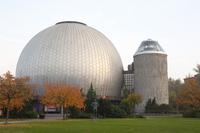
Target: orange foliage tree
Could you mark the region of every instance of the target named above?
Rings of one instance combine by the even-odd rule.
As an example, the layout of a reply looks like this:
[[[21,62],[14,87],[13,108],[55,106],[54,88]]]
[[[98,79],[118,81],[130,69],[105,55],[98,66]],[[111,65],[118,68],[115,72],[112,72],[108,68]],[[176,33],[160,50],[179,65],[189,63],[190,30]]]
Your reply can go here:
[[[44,95],[41,100],[42,104],[47,105],[53,105],[57,107],[62,107],[64,112],[63,115],[63,119],[65,119],[66,113],[68,108],[70,107],[74,107],[79,108],[79,109],[84,108],[84,98],[82,97],[80,89],[76,87],[74,87],[67,85],[50,85],[46,84],[45,87],[45,91]]]
[[[26,102],[32,98],[32,93],[31,88],[28,84],[29,79],[27,77],[19,78],[15,78],[9,71],[2,75],[1,77],[0,75],[0,108],[5,109],[6,111],[6,120],[5,122],[7,125],[9,116],[9,111],[13,110],[14,109],[20,109],[24,106]]]
[[[176,99],[177,104],[182,105],[186,105],[191,107],[196,110],[200,110],[200,86],[195,79],[191,79],[187,80],[183,86],[183,88],[179,95],[178,94],[177,101]]]

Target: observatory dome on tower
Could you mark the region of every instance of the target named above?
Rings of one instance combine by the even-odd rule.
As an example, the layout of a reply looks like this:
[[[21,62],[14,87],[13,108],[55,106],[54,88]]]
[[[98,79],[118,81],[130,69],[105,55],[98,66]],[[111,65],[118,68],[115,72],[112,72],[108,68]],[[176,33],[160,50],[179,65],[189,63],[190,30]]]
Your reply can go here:
[[[135,55],[143,54],[154,53],[166,54],[162,47],[160,46],[158,42],[150,39],[143,41],[142,42],[140,46],[136,52]]]
[[[147,101],[151,99],[152,101],[155,97],[155,99],[158,104],[167,104],[169,103],[168,94],[168,82],[167,61],[167,55],[157,41],[154,41],[150,39],[143,41],[139,47],[134,56],[134,91],[142,95],[143,96],[143,100],[142,102],[136,109],[137,112],[144,112]]]
[[[79,87],[83,89],[84,93],[88,93],[87,92],[88,87],[89,89],[91,82],[96,90],[97,95],[102,96],[119,97],[123,80],[123,68],[122,64],[121,59],[117,51],[109,39],[104,36],[103,34],[91,27],[90,27],[83,23],[74,21],[63,21],[65,22],[60,22],[55,25],[48,28],[40,32],[32,38],[23,50],[21,54],[17,64],[16,75],[18,77],[26,76],[30,77],[30,83],[35,84],[42,86],[46,83],[55,84],[65,84]],[[43,89],[41,88],[39,93],[42,95]]]

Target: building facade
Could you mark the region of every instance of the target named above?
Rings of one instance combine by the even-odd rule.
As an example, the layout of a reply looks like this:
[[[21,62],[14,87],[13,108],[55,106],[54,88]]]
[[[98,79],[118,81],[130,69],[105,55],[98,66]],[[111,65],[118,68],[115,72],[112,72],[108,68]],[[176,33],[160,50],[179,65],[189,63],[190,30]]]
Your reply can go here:
[[[146,104],[149,99],[153,99],[155,98],[157,103],[160,104],[167,104],[169,103],[168,96],[168,82],[167,61],[167,55],[166,53],[158,43],[158,42],[149,39],[144,41],[143,41],[140,46],[136,52],[134,56],[134,62],[129,65],[128,66],[128,70],[124,72],[124,88],[125,88],[132,91],[129,92],[134,92],[138,93],[142,96],[143,100],[141,104],[139,104],[136,108],[136,112],[142,113],[145,112],[145,108]]]
[[[125,71],[123,72],[124,82],[124,89],[126,89],[130,92],[133,92],[134,88],[134,75],[133,71]]]
[[[145,108],[146,104],[149,99],[153,99],[155,98],[157,103],[160,104],[167,104],[169,103],[168,94],[168,82],[167,61],[167,55],[160,45],[155,41],[149,39],[147,40],[142,42],[140,46],[134,56],[134,91],[142,95],[143,99],[142,103],[137,106],[136,111],[139,112],[145,112]]]
[[[123,79],[124,77],[123,81],[124,79],[123,85],[123,89],[125,89],[129,91],[129,92],[133,92],[134,90],[134,63],[130,63],[132,64],[129,64],[127,68],[129,68],[123,72]],[[123,93],[123,90],[122,91]]]

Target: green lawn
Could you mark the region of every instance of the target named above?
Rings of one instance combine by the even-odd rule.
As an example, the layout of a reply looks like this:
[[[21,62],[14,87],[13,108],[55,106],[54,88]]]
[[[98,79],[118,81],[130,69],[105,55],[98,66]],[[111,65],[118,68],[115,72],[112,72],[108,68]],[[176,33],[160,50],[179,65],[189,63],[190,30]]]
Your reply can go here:
[[[90,120],[71,120],[43,121],[36,121],[28,123],[14,124],[9,124],[8,126],[0,125],[0,133],[54,133],[200,133],[200,119],[178,118],[147,118],[143,119],[112,119]]]

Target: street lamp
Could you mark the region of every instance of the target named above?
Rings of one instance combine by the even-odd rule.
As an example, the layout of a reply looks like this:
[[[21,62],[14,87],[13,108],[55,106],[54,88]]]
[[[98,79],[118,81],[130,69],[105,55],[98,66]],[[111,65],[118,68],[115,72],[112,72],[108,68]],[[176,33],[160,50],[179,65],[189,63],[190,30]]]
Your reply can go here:
[[[93,103],[92,101],[92,104],[94,116],[95,120],[97,118],[97,114],[98,104],[97,100],[95,99]]]

